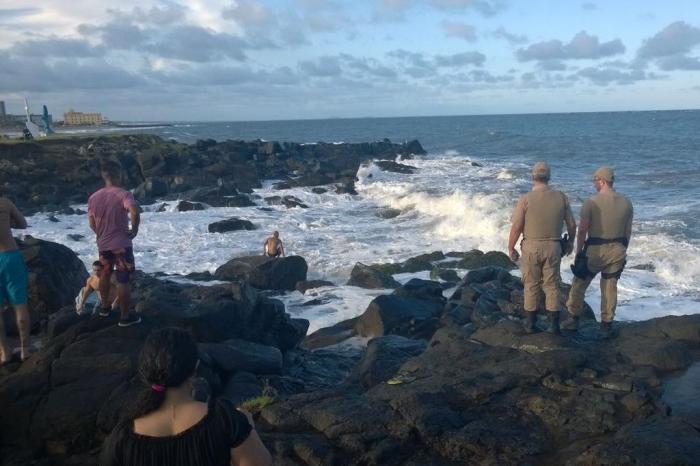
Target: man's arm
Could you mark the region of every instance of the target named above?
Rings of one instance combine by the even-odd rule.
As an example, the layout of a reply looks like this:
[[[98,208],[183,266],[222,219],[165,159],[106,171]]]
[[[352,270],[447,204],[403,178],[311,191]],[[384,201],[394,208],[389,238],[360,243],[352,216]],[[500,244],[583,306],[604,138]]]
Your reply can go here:
[[[285,257],[285,252],[283,243],[280,240],[280,246],[281,256],[284,257]]]
[[[14,229],[27,229],[27,223],[25,218],[21,212],[17,208],[13,203],[8,201],[10,205],[10,210],[9,208],[10,216],[10,227]]]
[[[508,247],[509,256],[511,260],[516,261],[521,257],[515,249],[516,244],[523,231],[524,225],[524,197],[521,197],[517,203],[513,214],[511,227],[509,236]]]
[[[91,278],[86,279],[86,283],[80,298],[80,301],[78,307],[80,309],[82,309],[87,299],[94,290],[91,285],[90,282]]]
[[[582,216],[579,223],[578,228],[578,233],[576,239],[576,252],[577,254],[581,252],[584,246],[586,238],[588,233],[589,223],[588,219]]]
[[[574,244],[576,236],[576,228],[577,226],[572,212],[567,200],[566,209],[565,221],[567,229],[567,233],[569,237],[569,241],[564,252],[565,255],[569,255],[574,249]]]
[[[263,244],[263,255],[266,255],[267,253],[267,246],[269,239],[266,239],[264,243]]]
[[[633,212],[631,212],[625,228],[625,236],[627,240],[627,247],[629,247],[629,243],[631,238],[632,232]]]
[[[131,225],[131,228],[129,232],[129,236],[133,239],[137,236],[139,229],[140,221],[140,217],[139,206],[134,202],[128,207]]]
[[[94,216],[89,214],[88,217],[89,221],[89,225],[92,230],[96,233],[96,222]]]

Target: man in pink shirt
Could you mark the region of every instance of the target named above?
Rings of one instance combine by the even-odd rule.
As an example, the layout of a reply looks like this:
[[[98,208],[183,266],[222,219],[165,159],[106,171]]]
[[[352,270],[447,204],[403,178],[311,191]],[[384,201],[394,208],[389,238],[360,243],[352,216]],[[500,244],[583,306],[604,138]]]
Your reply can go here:
[[[96,234],[100,261],[103,265],[99,283],[99,293],[103,306],[99,313],[100,317],[108,317],[110,313],[109,301],[110,289],[110,280],[112,273],[116,273],[118,297],[121,314],[118,326],[125,327],[139,323],[142,318],[129,312],[130,300],[129,279],[135,268],[135,264],[131,240],[137,235],[140,221],[139,207],[131,193],[121,188],[121,166],[115,161],[106,161],[101,168],[101,174],[106,186],[92,194],[88,201],[88,214],[90,226]],[[131,228],[128,227],[131,220]]]

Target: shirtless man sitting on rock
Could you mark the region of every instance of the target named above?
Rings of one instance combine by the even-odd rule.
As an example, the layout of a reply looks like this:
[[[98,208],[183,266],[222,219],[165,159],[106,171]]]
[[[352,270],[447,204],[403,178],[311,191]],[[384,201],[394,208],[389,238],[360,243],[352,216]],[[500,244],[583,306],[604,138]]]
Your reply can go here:
[[[22,256],[13,237],[11,229],[26,229],[27,225],[25,218],[10,200],[0,197],[0,310],[7,302],[15,309],[17,326],[19,333],[21,350],[20,355],[22,362],[29,357],[30,318],[28,308],[28,271]],[[0,314],[0,364],[4,364],[10,361],[12,357],[12,352],[7,339],[2,317]]]
[[[85,287],[81,289],[80,293],[76,299],[76,312],[80,315],[86,313],[85,306],[86,302],[93,292],[97,292],[97,303],[95,303],[94,308],[99,311],[101,308],[99,289],[100,278],[103,274],[104,270],[103,264],[99,261],[95,261],[92,265],[92,269],[94,274],[89,277],[86,282]],[[109,303],[111,303],[111,309],[115,310],[119,308],[119,302],[117,289],[119,284],[116,280],[116,275],[113,274],[111,278],[111,283],[109,295]],[[88,313],[93,313],[93,311],[89,309]]]
[[[267,238],[264,244],[263,255],[274,258],[279,257],[284,257],[285,255],[283,244],[279,237],[279,231],[274,231],[272,236]]]

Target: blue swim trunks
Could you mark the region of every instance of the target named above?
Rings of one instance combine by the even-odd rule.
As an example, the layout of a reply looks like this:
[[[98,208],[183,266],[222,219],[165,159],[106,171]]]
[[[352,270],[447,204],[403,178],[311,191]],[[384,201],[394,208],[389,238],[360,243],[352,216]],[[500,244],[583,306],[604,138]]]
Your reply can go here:
[[[12,305],[21,305],[27,303],[28,273],[22,254],[17,250],[0,253],[0,303],[7,301]]]

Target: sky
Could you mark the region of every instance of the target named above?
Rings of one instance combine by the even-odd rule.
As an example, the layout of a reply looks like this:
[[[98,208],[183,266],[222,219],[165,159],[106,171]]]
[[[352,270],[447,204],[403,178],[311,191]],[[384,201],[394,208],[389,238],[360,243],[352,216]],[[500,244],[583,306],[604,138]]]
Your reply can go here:
[[[67,109],[101,112],[113,121],[209,121],[568,112],[685,109],[700,108],[700,10],[696,0],[651,1],[647,0],[351,0],[0,0],[0,96],[10,113],[22,113],[24,96],[29,97],[36,113],[44,103],[58,120]]]

